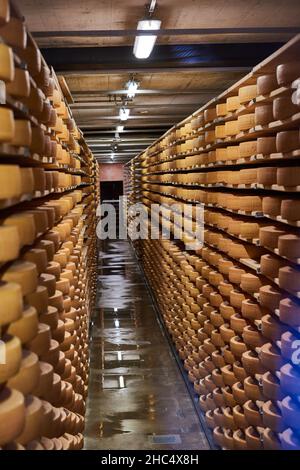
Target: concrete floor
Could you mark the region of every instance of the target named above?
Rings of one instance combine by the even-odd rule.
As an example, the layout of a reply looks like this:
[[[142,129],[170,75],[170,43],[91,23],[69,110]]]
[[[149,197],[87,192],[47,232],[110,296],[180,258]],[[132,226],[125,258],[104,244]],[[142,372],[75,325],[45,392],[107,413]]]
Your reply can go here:
[[[107,242],[104,251],[100,255],[98,304],[93,316],[91,347],[91,364],[85,435],[85,448],[97,450],[161,449],[168,450],[203,450],[209,447],[185,384],[156,315],[152,302],[129,243],[121,240]]]

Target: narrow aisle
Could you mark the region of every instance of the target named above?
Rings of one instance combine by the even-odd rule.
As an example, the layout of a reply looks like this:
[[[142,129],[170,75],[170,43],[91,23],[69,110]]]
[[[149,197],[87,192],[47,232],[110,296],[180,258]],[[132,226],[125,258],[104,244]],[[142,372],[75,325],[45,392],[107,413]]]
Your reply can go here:
[[[99,278],[98,307],[94,313],[92,330],[90,375],[85,434],[85,449],[136,449],[208,449],[209,447],[184,382],[156,316],[149,293],[141,275],[130,245],[127,241],[107,241],[104,253],[100,254],[101,263],[98,273]]]

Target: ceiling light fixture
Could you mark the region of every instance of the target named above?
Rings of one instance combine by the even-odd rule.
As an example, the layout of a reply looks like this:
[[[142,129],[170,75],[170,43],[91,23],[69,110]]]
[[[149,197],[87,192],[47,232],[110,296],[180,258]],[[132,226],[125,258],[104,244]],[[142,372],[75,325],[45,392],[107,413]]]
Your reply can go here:
[[[116,129],[117,132],[120,133],[118,132],[123,132],[124,130],[124,125],[118,125]]]
[[[119,117],[121,121],[126,121],[128,118],[130,114],[130,109],[123,107],[121,109],[120,107]]]
[[[151,0],[149,5],[147,7],[147,14],[145,19],[139,21],[137,27],[137,31],[148,31],[153,33],[151,34],[139,35],[135,37],[134,49],[133,50],[134,56],[138,59],[146,59],[150,56],[156,41],[157,37],[154,32],[159,30],[161,26],[161,21],[152,19],[152,16],[155,10],[156,6],[157,0]]]
[[[127,82],[126,87],[128,91],[127,93],[127,97],[131,99],[132,97],[133,99],[137,91],[140,83],[133,79],[132,79]]]

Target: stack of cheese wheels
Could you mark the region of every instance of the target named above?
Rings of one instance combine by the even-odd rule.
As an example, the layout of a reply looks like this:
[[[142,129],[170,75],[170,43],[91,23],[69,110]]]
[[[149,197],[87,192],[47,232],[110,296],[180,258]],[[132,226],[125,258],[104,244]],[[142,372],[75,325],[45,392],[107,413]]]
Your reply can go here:
[[[95,212],[99,196],[99,171],[94,158],[74,120],[54,72],[48,67],[26,29],[24,21],[6,0],[0,0],[0,92],[10,104],[3,103],[0,109],[0,151],[1,155],[0,176],[0,448],[7,450],[74,450],[83,448],[83,433],[88,380],[88,336],[89,316],[94,304],[96,285],[96,267]],[[20,59],[14,61],[14,54]]]
[[[178,203],[179,209],[190,208],[181,218],[192,223],[172,240],[164,240],[160,232],[158,239],[135,240],[134,245],[170,336],[199,398],[197,402],[218,447],[225,449],[271,450],[300,448],[299,405],[297,398],[300,378],[296,347],[299,335],[300,217],[299,194],[299,106],[292,101],[292,84],[299,76],[299,37],[255,68],[253,72],[178,125],[134,159],[126,170],[128,179],[135,182],[126,188],[129,201],[142,201],[150,212],[152,203],[160,203],[169,208]],[[193,148],[193,157],[182,153],[172,162],[169,157],[177,154],[178,137],[186,138],[189,128],[202,135],[199,147],[186,140],[186,148]],[[201,244],[189,245],[195,227],[202,224]],[[202,219],[197,221],[196,208],[200,202]],[[171,216],[171,234],[175,234],[175,225]],[[129,221],[136,220],[131,213]],[[160,217],[163,228],[166,221]]]

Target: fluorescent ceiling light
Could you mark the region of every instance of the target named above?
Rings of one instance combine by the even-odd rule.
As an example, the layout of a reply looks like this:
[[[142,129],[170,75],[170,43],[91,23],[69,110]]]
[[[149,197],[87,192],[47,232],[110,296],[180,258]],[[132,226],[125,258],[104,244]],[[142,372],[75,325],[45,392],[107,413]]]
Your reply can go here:
[[[128,89],[127,97],[130,98],[134,98],[135,95],[137,90],[138,90],[139,84],[138,82],[133,79],[131,81],[130,79],[126,85],[127,91]]]
[[[118,133],[119,132],[123,132],[124,130],[124,125],[118,125],[116,129]]]
[[[148,34],[150,35],[136,36],[134,46],[133,52],[136,58],[141,59],[145,59],[149,57],[152,51],[156,41],[157,36],[153,34]],[[145,19],[147,20],[142,20],[138,22],[137,30],[148,31],[156,31],[160,29],[161,24],[161,20]]]
[[[121,121],[126,121],[128,118],[130,113],[130,109],[126,108],[122,107],[124,108],[120,108],[119,117]]]

